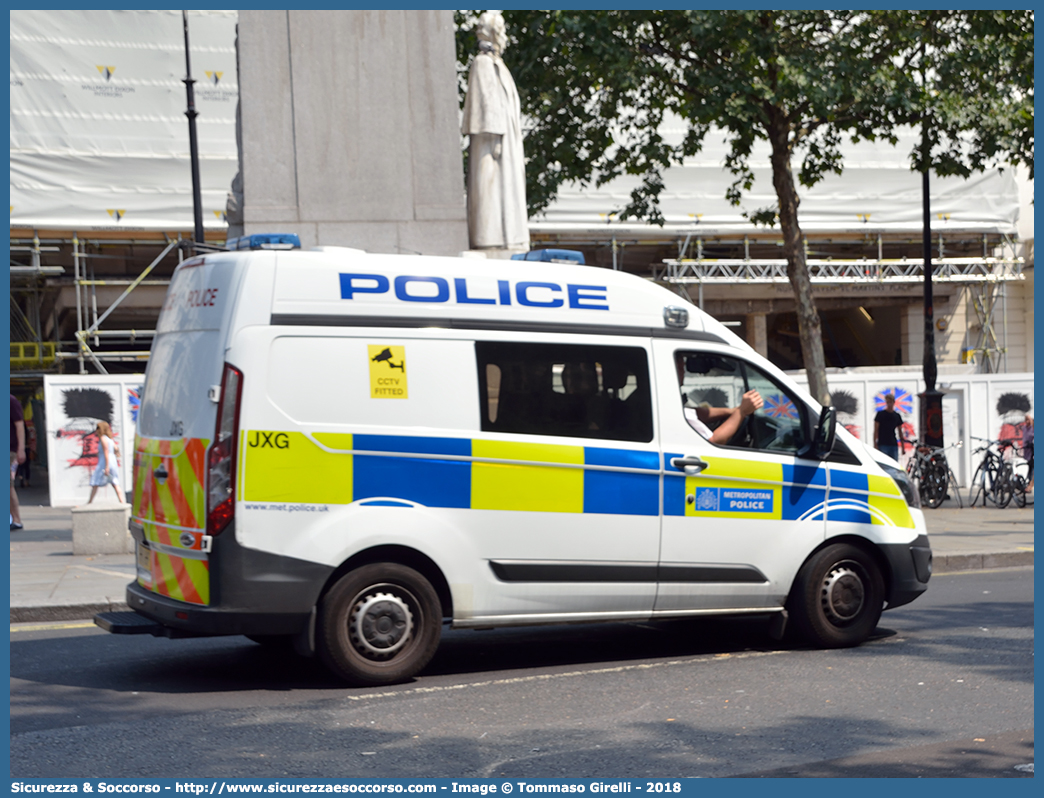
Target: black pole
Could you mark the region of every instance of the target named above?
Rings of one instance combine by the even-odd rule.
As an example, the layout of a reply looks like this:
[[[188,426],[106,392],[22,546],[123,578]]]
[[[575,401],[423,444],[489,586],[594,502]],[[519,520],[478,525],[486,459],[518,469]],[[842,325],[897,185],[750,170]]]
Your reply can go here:
[[[194,81],[191,76],[187,11],[182,10],[185,46],[186,68],[186,77],[184,81],[187,91],[187,109],[185,113],[189,121],[189,138],[193,201],[194,235],[196,243],[204,243],[203,219],[199,170],[199,161],[196,122],[197,113],[194,104]]]
[[[929,131],[930,117],[926,106],[922,120],[922,194],[923,216],[924,304],[924,329],[923,372],[925,391],[921,395],[921,438],[928,445],[943,447],[942,393],[936,389],[938,370],[935,349],[935,336],[932,273],[929,173],[931,164]],[[922,41],[922,75],[924,75],[923,61],[924,51]],[[925,87],[925,102],[927,105],[927,88]]]

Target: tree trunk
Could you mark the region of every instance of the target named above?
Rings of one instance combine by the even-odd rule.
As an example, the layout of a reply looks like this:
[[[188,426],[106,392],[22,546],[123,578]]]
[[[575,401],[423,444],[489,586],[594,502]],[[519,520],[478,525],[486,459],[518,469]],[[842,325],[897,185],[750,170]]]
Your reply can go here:
[[[802,234],[798,219],[799,200],[792,171],[789,144],[789,126],[783,118],[773,117],[770,122],[768,134],[772,149],[771,160],[774,186],[779,204],[779,218],[789,280],[795,295],[799,337],[811,396],[824,405],[831,405],[826,375],[821,323],[814,301]]]

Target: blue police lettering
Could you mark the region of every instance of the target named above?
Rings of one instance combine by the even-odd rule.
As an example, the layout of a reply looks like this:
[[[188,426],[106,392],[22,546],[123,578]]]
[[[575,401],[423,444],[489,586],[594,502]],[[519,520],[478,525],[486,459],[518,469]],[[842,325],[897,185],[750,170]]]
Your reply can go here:
[[[388,291],[389,283],[388,278],[382,275],[341,273],[339,276],[342,299],[353,299],[355,293],[384,293]],[[370,282],[374,282],[373,287],[365,284]]]
[[[569,307],[574,308],[598,310],[609,310],[606,294],[607,286],[582,285],[568,284],[567,289],[569,300]],[[599,301],[607,304],[584,304]],[[603,293],[600,294],[588,293],[596,291]]]
[[[425,276],[397,276],[394,281],[396,297],[402,301],[444,303],[449,300],[449,288],[448,283],[444,278]],[[412,295],[407,291],[407,286],[411,283],[427,283],[434,284],[437,288],[436,296]]]
[[[514,302],[525,307],[548,308],[565,307],[582,310],[610,310],[606,286],[573,284],[562,285],[551,282],[521,281],[512,285],[509,280],[496,279],[496,297],[488,295],[489,286],[481,277],[479,287],[468,286],[468,278],[453,277],[453,303],[460,305],[471,304],[482,305],[511,306]],[[441,304],[452,302],[449,279],[436,276],[401,275],[395,277],[393,283],[385,275],[360,273],[339,273],[341,299],[352,300],[363,294],[387,294],[394,284],[394,295],[399,301]],[[422,288],[417,283],[429,285]]]
[[[516,285],[516,297],[519,304],[524,306],[554,308],[563,306],[564,300],[560,298],[555,298],[544,301],[532,300],[528,295],[528,291],[534,288],[541,289],[547,289],[553,292],[561,292],[561,288],[557,284],[541,282],[521,282]]]
[[[498,285],[500,301],[500,305],[511,305],[511,298],[509,281],[503,280],[498,280]]]
[[[467,290],[466,280],[463,278],[454,278],[455,291],[458,304],[496,304],[497,300],[494,298],[485,298],[469,297]]]

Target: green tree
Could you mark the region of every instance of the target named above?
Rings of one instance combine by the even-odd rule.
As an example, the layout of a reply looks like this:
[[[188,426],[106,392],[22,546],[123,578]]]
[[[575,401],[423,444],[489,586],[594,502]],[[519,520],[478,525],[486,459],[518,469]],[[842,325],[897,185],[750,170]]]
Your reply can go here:
[[[811,187],[829,172],[842,172],[842,139],[884,137],[895,143],[895,126],[922,119],[927,94],[913,72],[926,24],[939,28],[958,12],[942,12],[925,24],[926,12],[882,13],[814,11],[504,11],[512,44],[506,55],[521,96],[526,119],[527,193],[531,214],[547,207],[564,181],[600,185],[624,173],[642,178],[620,216],[663,224],[658,201],[664,170],[698,151],[711,128],[725,130],[731,144],[725,165],[735,177],[727,196],[736,205],[754,180],[749,160],[756,141],[768,141],[777,205],[749,214],[753,222],[779,225],[796,302],[800,339],[811,393],[824,404],[829,402],[820,323],[813,299],[798,216],[799,186]],[[984,22],[965,12],[966,23],[946,28],[974,41],[974,46],[945,49],[963,56],[937,60],[934,78],[956,81],[935,93],[932,112],[942,120],[938,142],[947,170],[976,169],[1017,150],[1016,162],[1032,163],[1032,18],[1017,22],[998,11],[989,17],[993,40],[973,25]],[[1015,80],[1028,101],[1028,120],[977,119],[961,105],[961,90],[977,87],[976,108],[1005,109],[1004,93]],[[673,147],[659,136],[660,124],[668,112],[679,115],[689,125],[682,145]],[[988,82],[1006,72],[990,62],[990,41],[1004,43],[1009,67],[1004,81]],[[462,65],[469,57],[468,19],[462,14],[457,46]],[[1029,71],[1017,75],[1028,59]]]

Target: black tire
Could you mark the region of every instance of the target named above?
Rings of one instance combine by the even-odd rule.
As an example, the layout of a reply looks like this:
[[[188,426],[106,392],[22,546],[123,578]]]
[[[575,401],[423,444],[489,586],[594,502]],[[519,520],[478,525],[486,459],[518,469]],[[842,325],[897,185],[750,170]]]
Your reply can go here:
[[[1013,497],[1017,506],[1021,508],[1025,507],[1027,503],[1026,488],[1026,479],[1022,476],[1018,474],[1013,476],[1012,483]]]
[[[321,600],[317,622],[317,648],[321,659],[330,670],[353,685],[364,686],[389,684],[408,680],[429,663],[438,646],[441,634],[442,614],[439,598],[429,582],[417,571],[397,563],[376,563],[361,567],[343,576]]]
[[[1003,509],[1011,502],[1013,492],[1012,487],[1012,474],[1010,465],[1006,464],[1000,468],[993,486],[993,496],[997,507]]]
[[[812,555],[801,568],[792,587],[787,606],[794,632],[809,644],[823,648],[839,648],[859,645],[867,639],[876,627],[883,609],[885,594],[884,582],[880,569],[872,556],[856,546],[840,543],[830,545]]]
[[[939,508],[945,499],[947,484],[947,467],[945,461],[933,456],[927,463],[922,480],[922,502],[932,509]]]
[[[989,477],[985,463],[981,463],[977,468],[972,479],[969,494],[969,507],[975,507],[980,498],[984,507],[986,503],[986,498],[990,493],[991,484],[986,484]]]

